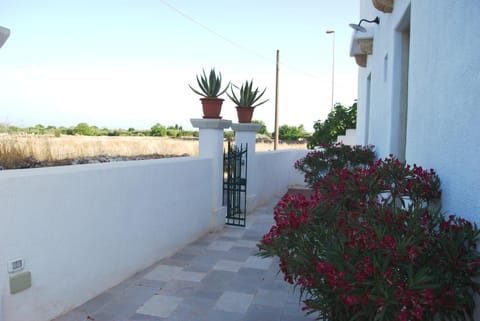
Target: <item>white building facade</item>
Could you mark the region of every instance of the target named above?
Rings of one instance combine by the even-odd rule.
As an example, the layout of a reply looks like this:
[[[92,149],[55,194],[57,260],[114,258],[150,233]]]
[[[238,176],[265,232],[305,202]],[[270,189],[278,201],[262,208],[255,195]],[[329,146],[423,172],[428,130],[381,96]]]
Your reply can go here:
[[[480,224],[480,108],[476,105],[480,101],[480,2],[476,0],[439,1],[435,0],[360,0],[360,18],[372,20],[379,16],[379,24],[365,22],[361,24],[368,32],[354,31],[350,55],[359,63],[358,110],[356,144],[375,144],[378,156],[382,158],[392,154],[409,163],[436,170],[442,182],[442,205],[445,212],[458,215]]]

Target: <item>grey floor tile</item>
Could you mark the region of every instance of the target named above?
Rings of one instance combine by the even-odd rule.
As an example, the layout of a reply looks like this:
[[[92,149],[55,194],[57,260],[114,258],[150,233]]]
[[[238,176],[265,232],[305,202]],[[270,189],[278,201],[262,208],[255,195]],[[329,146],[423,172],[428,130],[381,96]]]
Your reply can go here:
[[[219,310],[210,310],[208,313],[207,320],[210,321],[243,321],[244,315],[239,313],[223,311]],[[262,320],[257,320],[260,321]]]
[[[155,295],[145,302],[141,307],[137,309],[136,313],[141,314],[153,316],[166,318],[170,316],[177,307],[182,301],[184,299],[176,297],[164,295]]]
[[[186,271],[182,270],[174,275],[173,278],[173,279],[177,280],[181,280],[195,282],[200,282],[206,275],[206,273],[198,272]]]
[[[264,258],[256,256],[251,256],[249,257],[248,257],[243,266],[247,268],[251,268],[264,270],[268,270],[272,264],[274,259],[270,258]]]
[[[183,268],[178,266],[164,265],[163,264],[156,266],[154,269],[144,276],[145,279],[149,279],[161,281],[167,281],[171,280],[174,276],[175,274],[179,273],[182,269]]]
[[[197,255],[186,253],[184,253],[183,250],[181,250],[170,257],[170,259],[174,260],[175,261],[183,262],[186,264],[187,264]]]
[[[225,252],[230,250],[234,244],[232,241],[226,241],[218,240],[214,240],[207,248],[208,250],[221,251],[225,251]]]
[[[220,260],[213,266],[213,270],[217,270],[234,272],[238,272],[241,267],[243,266],[243,262],[239,261],[227,260]]]
[[[271,307],[281,308],[285,306],[285,302],[287,301],[288,295],[289,294],[284,291],[276,291],[259,289],[256,294],[253,303],[254,304]]]
[[[208,287],[202,286],[199,288],[194,290],[191,297],[186,299],[195,298],[200,298],[208,300],[212,300],[216,302],[216,300],[220,297],[223,292],[217,289],[215,289]]]
[[[250,305],[254,298],[254,294],[248,294],[239,292],[225,291],[220,297],[217,301],[214,307],[215,310],[218,310],[243,314],[247,312]]]
[[[89,316],[87,313],[78,311],[79,310],[74,310],[53,320],[51,321],[88,321],[87,317]]]
[[[222,234],[225,237],[237,238],[241,238],[245,232],[245,228],[241,228],[227,227]]]
[[[105,292],[88,301],[82,305],[77,309],[79,312],[90,313],[94,313],[113,300],[114,296],[114,295],[108,292]]]
[[[147,279],[139,279],[135,284],[135,286],[140,286],[153,288],[157,290],[158,291],[163,287],[165,286],[167,282],[166,281],[162,281]]]
[[[194,282],[182,280],[172,280],[165,285],[159,293],[159,294],[185,298],[190,296],[198,289],[202,287],[202,282]]]
[[[128,316],[120,315],[117,314],[112,312],[99,312],[88,316],[87,321],[95,320],[96,321],[127,321],[129,317]]]
[[[130,321],[162,321],[167,319],[163,318],[162,318],[154,316],[141,314],[136,313],[127,320]]]
[[[238,247],[245,247],[254,249],[258,249],[257,248],[258,241],[248,240],[244,240],[242,239],[237,241],[233,244]]]
[[[222,291],[226,290],[231,280],[235,278],[237,274],[233,272],[213,270],[205,276],[201,282],[203,286],[202,289],[209,289],[218,291]]]
[[[244,319],[244,321],[256,321],[260,320],[265,321],[284,321],[282,318],[282,309],[276,308],[269,306],[264,306],[260,305],[252,304],[248,310]]]

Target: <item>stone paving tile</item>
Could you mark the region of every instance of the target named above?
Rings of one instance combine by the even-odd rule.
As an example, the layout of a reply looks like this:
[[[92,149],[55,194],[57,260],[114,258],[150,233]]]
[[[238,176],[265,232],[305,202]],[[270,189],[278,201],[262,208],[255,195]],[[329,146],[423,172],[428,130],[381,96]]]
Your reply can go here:
[[[269,290],[259,289],[256,293],[253,303],[253,304],[265,306],[281,308],[284,307],[286,301],[289,293],[288,293],[284,291],[275,291]]]
[[[244,315],[239,313],[234,312],[230,312],[218,310],[212,309],[214,310],[210,310],[207,316],[207,320],[210,321],[241,321],[244,319]],[[260,321],[262,320],[257,320]]]
[[[72,311],[55,319],[55,321],[83,321],[87,320],[88,314],[84,313],[86,312],[81,312],[76,309]]]
[[[200,282],[206,275],[206,273],[197,272],[187,271],[182,270],[174,275],[173,278],[173,279],[177,280],[181,280],[195,282]]]
[[[108,292],[103,292],[103,293],[99,295],[88,301],[81,306],[77,309],[80,312],[89,313],[93,313],[97,311],[105,305],[113,300],[114,296],[114,295]]]
[[[253,300],[254,296],[253,294],[249,294],[238,292],[229,291],[225,291],[220,297],[215,304],[214,309],[219,310],[244,314],[246,313],[250,305]]]
[[[175,274],[179,273],[182,269],[182,267],[167,265],[159,265],[156,267],[150,272],[144,276],[145,279],[149,279],[161,281],[167,281],[171,280],[174,276]]]
[[[179,297],[170,296],[164,295],[155,295],[145,302],[136,312],[136,313],[153,316],[166,318],[173,312],[182,301],[183,299]]]
[[[202,282],[195,282],[180,280],[172,280],[166,284],[158,294],[185,298],[191,296],[198,289],[202,288]]]
[[[243,262],[239,261],[227,260],[219,260],[213,267],[214,270],[218,270],[234,272],[238,272],[241,267],[243,266]]]
[[[224,237],[237,238],[241,238],[245,232],[245,229],[243,228],[239,228],[231,227],[229,228],[228,228],[224,231],[222,236]]]
[[[127,320],[130,321],[161,321],[166,319],[154,316],[147,315],[141,314],[136,313]]]
[[[249,268],[259,269],[264,270],[268,270],[273,261],[272,258],[263,258],[256,256],[249,256],[243,266]]]
[[[235,246],[240,247],[244,247],[258,249],[257,247],[258,241],[245,240],[241,239],[235,242]]]
[[[237,274],[234,272],[224,271],[212,270],[211,272],[207,274],[203,280],[201,281],[201,285],[202,283],[204,289],[209,288],[214,289],[219,291],[223,291],[227,289],[231,281],[231,280],[235,278]]]
[[[276,309],[272,310],[272,308],[268,306],[264,306],[260,305],[252,304],[249,308],[247,312],[243,321],[284,321],[282,318],[283,313],[282,309]]]
[[[234,243],[232,241],[228,241],[214,240],[207,248],[208,250],[225,251],[225,252],[229,251],[232,247]]]

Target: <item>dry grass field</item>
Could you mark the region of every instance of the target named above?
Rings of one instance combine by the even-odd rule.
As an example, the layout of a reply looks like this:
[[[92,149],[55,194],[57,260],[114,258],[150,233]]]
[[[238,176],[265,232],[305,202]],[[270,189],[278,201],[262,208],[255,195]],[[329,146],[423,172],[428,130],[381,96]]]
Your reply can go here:
[[[114,137],[102,136],[62,136],[58,137],[46,135],[17,135],[1,134],[0,139],[0,168],[9,169],[14,168],[35,167],[39,166],[29,166],[32,162],[41,163],[56,162],[56,161],[77,159],[99,157],[97,156],[114,157],[159,156],[165,157],[184,156],[194,156],[198,154],[198,140],[194,138],[145,137],[127,136]],[[279,143],[279,149],[305,149],[307,144],[287,143]],[[256,151],[264,151],[273,150],[273,143],[263,142],[257,142]]]

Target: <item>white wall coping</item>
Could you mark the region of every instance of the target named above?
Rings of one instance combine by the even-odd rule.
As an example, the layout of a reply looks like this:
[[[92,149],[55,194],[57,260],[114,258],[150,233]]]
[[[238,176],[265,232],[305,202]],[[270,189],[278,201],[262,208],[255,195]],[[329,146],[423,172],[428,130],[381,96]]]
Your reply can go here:
[[[190,119],[190,121],[193,127],[201,129],[225,129],[230,127],[232,123],[232,121],[231,120],[219,119],[209,119],[193,118],[195,119]]]
[[[244,131],[258,132],[260,129],[262,125],[261,124],[251,123],[232,123],[231,126],[232,129],[237,132]]]

